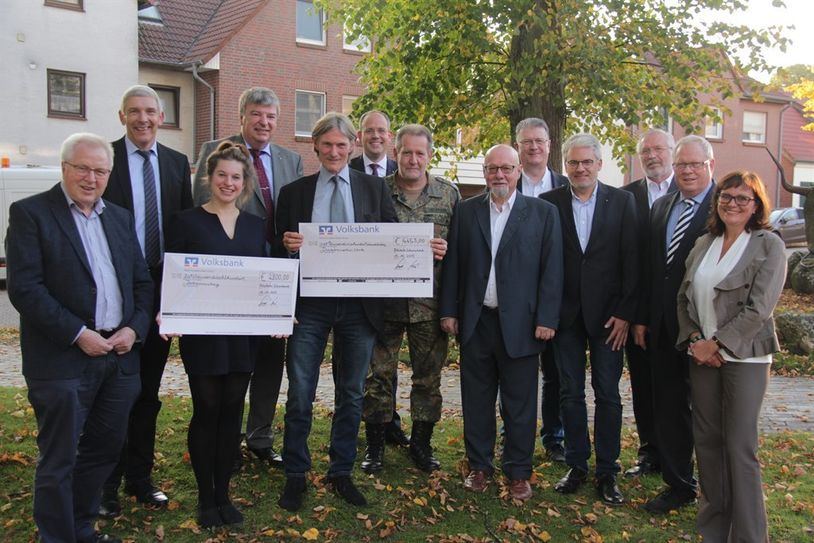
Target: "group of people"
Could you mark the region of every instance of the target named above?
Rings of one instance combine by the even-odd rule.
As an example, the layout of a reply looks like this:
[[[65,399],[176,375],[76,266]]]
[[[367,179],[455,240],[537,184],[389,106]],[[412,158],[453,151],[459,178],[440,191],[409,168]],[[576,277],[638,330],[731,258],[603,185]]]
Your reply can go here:
[[[159,334],[161,270],[164,252],[296,258],[304,241],[300,222],[412,222],[433,224],[434,292],[430,299],[298,297],[292,336],[182,336],[179,345],[194,404],[187,442],[198,491],[198,522],[201,527],[240,526],[244,517],[229,497],[229,482],[239,463],[245,395],[249,392],[245,445],[258,459],[284,470],[286,480],[277,504],[290,512],[302,509],[312,464],[308,444],[321,361],[331,334],[335,406],[331,426],[327,483],[340,498],[359,507],[368,501],[352,480],[361,421],[365,421],[366,449],[360,468],[370,474],[384,469],[386,443],[406,448],[416,467],[428,473],[441,468],[430,441],[442,407],[440,381],[450,333],[459,339],[464,438],[468,469],[462,486],[470,492],[486,492],[494,473],[498,404],[503,442],[500,464],[513,500],[531,499],[539,385],[542,371],[541,441],[549,459],[569,468],[553,489],[571,495],[588,481],[592,451],[585,394],[588,356],[595,399],[593,483],[600,501],[614,506],[625,502],[618,484],[622,405],[618,386],[627,354],[640,447],[637,462],[624,475],[662,474],[666,489],[643,506],[652,514],[664,513],[697,501],[692,449],[699,464],[701,495],[697,528],[708,541],[766,541],[768,534],[757,452],[757,421],[777,341],[771,316],[786,277],[783,243],[765,229],[770,205],[763,182],[750,172],[734,172],[715,183],[712,146],[700,136],[686,136],[678,142],[661,129],[642,133],[637,149],[646,177],[618,190],[599,181],[602,162],[599,140],[589,134],[576,134],[563,143],[564,176],[548,168],[551,141],[545,120],[530,117],[517,124],[514,145],[496,144],[484,157],[485,193],[462,201],[457,186],[428,172],[434,148],[432,134],[424,125],[406,124],[395,133],[395,160],[389,158],[390,120],[381,110],[363,114],[358,132],[347,116],[329,112],[314,125],[311,141],[320,164],[318,172],[304,177],[301,156],[271,142],[280,114],[280,102],[271,89],[253,86],[239,97],[240,134],[203,145],[193,183],[186,156],[156,142],[163,115],[157,94],[141,84],[125,91],[118,114],[127,134],[112,144],[87,132],[69,136],[61,150],[63,180],[50,191],[12,204],[8,238],[8,286],[10,299],[19,312],[23,370],[37,421],[40,456],[35,477],[34,516],[41,541],[116,542],[116,537],[96,531],[95,518],[120,515],[119,487],[149,507],[166,507],[169,498],[152,480],[159,387],[171,339]],[[396,407],[398,357],[405,331],[412,373],[410,437],[403,431]],[[284,367],[289,381],[281,455],[274,447],[274,418]],[[357,140],[364,152],[351,160]]]

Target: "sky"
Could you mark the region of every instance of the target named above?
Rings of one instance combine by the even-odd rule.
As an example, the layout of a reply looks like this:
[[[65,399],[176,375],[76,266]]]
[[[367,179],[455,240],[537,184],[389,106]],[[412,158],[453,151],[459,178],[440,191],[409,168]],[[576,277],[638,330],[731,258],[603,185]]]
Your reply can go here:
[[[773,25],[794,26],[795,28],[786,31],[784,35],[793,41],[787,47],[785,52],[775,49],[766,51],[765,56],[770,63],[779,66],[786,66],[794,64],[805,64],[814,65],[814,0],[783,0],[785,8],[773,7],[773,0],[748,0],[749,6],[747,10],[727,16],[727,20],[734,24],[741,24],[757,27],[765,27]],[[753,73],[752,76],[764,82],[768,81],[770,74]]]

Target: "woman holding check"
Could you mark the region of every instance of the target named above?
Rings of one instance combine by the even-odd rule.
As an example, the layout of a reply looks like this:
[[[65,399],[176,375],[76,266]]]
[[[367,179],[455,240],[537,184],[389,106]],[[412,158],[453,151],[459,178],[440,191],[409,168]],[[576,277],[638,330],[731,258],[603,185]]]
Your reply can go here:
[[[786,264],[783,241],[766,229],[770,206],[764,185],[755,173],[740,171],[724,176],[715,189],[707,234],[698,239],[686,262],[686,273],[678,295],[679,349],[688,349],[692,357],[690,371],[693,411],[693,428],[702,495],[697,518],[697,527],[706,542],[746,541],[751,542],[768,541],[768,529],[757,450],[758,446],[758,418],[768,382],[772,353],[779,349],[772,315],[785,281]]]

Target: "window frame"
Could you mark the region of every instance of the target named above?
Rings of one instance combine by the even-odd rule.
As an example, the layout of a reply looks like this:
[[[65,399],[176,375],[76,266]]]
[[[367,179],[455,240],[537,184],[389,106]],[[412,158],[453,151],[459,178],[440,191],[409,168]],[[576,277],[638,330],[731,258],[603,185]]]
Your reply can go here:
[[[299,111],[298,104],[298,98],[300,94],[316,95],[322,97],[321,111],[317,117],[318,119],[325,115],[327,108],[327,94],[324,92],[301,89],[295,89],[294,112],[294,133],[295,137],[304,138],[311,138],[313,128],[313,124],[309,127],[307,131],[299,130],[297,126],[298,122],[298,115]]]
[[[44,6],[52,7],[71,10],[84,12],[84,0],[77,0],[73,1],[67,0],[44,0]]]
[[[327,30],[326,25],[327,20],[324,8],[320,8],[318,12],[322,34],[321,40],[316,40],[304,37],[300,37],[299,32],[299,8],[295,13],[295,35],[296,43],[300,44],[320,46],[327,46]],[[307,2],[311,4],[311,9],[316,9],[313,0],[296,0],[298,7],[301,2],[306,3]]]
[[[763,145],[766,143],[768,119],[767,112],[745,110],[743,112],[743,119],[741,139],[742,143],[749,144]],[[751,139],[746,139],[746,134],[759,134],[756,132],[746,132],[746,118],[747,114],[760,115],[763,120],[761,139],[757,140]]]
[[[719,107],[712,107],[720,121],[713,121],[710,115],[705,116],[705,125],[704,130],[706,139],[719,140],[723,140],[724,128],[723,113]],[[714,128],[714,133],[710,135],[710,128]]]
[[[162,107],[164,114],[164,120],[162,124],[162,128],[170,128],[179,129],[181,128],[180,121],[180,87],[157,84],[148,84],[148,86],[154,90],[160,96],[160,92],[169,92],[173,94],[174,100],[174,104],[173,113],[175,117],[175,123],[167,121],[167,107]]]
[[[347,52],[358,54],[366,54],[372,52],[372,43],[369,37],[363,35],[354,42],[349,42],[347,29],[343,27],[343,50]],[[357,42],[362,42],[364,39],[365,46],[361,48],[357,47]]]
[[[353,103],[361,97],[354,95],[342,95],[342,104],[341,113],[349,117],[351,116],[353,109]],[[346,110],[345,104],[346,100],[350,100],[350,109]]]
[[[47,101],[47,116],[50,118],[55,118],[75,120],[87,120],[86,97],[86,73],[54,69],[47,68],[46,73]],[[52,75],[59,76],[78,77],[80,81],[79,95],[80,107],[80,111],[77,113],[66,112],[52,109],[51,104],[52,93],[51,80]]]

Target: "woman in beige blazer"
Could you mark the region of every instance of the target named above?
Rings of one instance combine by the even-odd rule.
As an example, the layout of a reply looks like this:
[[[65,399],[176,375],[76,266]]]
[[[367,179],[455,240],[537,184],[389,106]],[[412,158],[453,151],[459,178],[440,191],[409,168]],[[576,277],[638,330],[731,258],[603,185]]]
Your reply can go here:
[[[680,329],[677,348],[688,349],[692,357],[690,375],[693,409],[693,428],[702,494],[696,524],[706,543],[725,542],[768,542],[768,530],[757,451],[758,445],[758,418],[768,382],[772,353],[779,349],[772,314],[783,287],[787,269],[782,239],[766,230],[770,206],[764,185],[755,173],[739,171],[725,176],[716,187],[707,234],[698,239],[686,262],[686,273],[678,295],[678,317]]]

